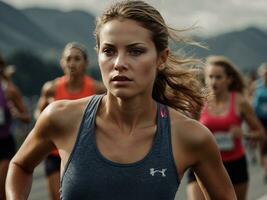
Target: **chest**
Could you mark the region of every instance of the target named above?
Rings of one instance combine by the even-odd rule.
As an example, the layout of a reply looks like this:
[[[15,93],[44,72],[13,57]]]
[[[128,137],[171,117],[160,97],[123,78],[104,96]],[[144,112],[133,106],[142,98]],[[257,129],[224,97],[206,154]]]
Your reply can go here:
[[[107,159],[116,163],[122,163],[126,164],[129,163],[133,163],[143,159],[147,155],[151,149],[153,145],[154,139],[156,135],[157,130],[157,126],[155,125],[147,127],[134,129],[131,132],[118,129],[111,125],[106,123],[104,124],[97,122],[95,133],[96,146],[99,152]]]
[[[119,200],[128,199],[138,199],[143,200],[147,199],[162,200],[173,200],[179,184],[177,173],[174,165],[170,148],[169,135],[162,132],[158,125],[148,125],[141,128],[126,131],[122,126],[119,130],[111,124],[108,124],[106,120],[102,121],[97,118],[94,122],[89,120],[82,125],[75,147],[71,156],[71,160],[68,164],[62,178],[61,193],[63,199],[97,199],[102,200],[111,198]]]
[[[102,136],[102,139],[96,136],[105,133],[96,132],[88,138],[88,143],[85,138],[76,148],[68,167],[63,177],[62,186],[62,196],[68,199],[97,199],[102,200],[111,198],[120,200],[127,199],[138,199],[142,200],[149,199],[162,200],[160,199],[173,200],[179,185],[177,174],[169,154],[161,149],[158,142],[146,145],[140,145],[135,142],[141,141],[141,138],[135,139],[134,143],[125,139],[120,140],[119,144],[115,143],[110,138]],[[94,135],[96,137],[98,145],[93,143]],[[148,150],[143,150],[142,146],[148,147]],[[83,144],[89,144],[85,149]],[[152,136],[146,136],[149,138]],[[122,141],[124,144],[120,144]]]
[[[214,116],[219,117],[223,117],[229,114],[231,107],[229,106],[231,106],[229,101],[221,103],[211,103],[207,105],[206,104],[206,109],[207,113],[210,113],[208,114]]]
[[[232,126],[237,125],[235,126],[240,126],[241,122],[242,121],[240,117],[237,113],[234,107],[225,107],[226,111],[223,111],[223,109],[220,113],[212,112],[211,112],[207,109],[202,112],[199,121],[206,126],[209,130],[213,132],[220,131],[225,131],[229,130]]]

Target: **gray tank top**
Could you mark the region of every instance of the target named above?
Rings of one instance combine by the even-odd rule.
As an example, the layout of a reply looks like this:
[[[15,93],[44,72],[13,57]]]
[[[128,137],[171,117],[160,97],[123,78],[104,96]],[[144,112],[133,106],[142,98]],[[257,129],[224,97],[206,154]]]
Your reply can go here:
[[[95,130],[95,123],[96,113],[100,102],[103,96],[101,95],[95,95],[91,100],[86,108],[76,141],[75,145],[66,166],[61,179],[61,183],[60,196],[62,200],[108,200],[106,199],[119,200],[173,200],[180,183],[173,157],[171,143],[170,119],[167,107],[161,104],[157,103],[157,129],[153,143],[149,152],[142,160],[129,164],[122,164],[113,162],[105,158],[99,151],[96,145]]]

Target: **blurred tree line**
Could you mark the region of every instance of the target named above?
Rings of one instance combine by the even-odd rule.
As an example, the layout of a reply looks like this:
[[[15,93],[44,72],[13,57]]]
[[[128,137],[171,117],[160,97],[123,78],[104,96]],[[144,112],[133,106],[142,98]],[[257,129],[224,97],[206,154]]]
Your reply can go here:
[[[44,83],[47,81],[54,79],[59,76],[62,76],[63,74],[59,64],[59,60],[45,60],[34,54],[33,52],[27,51],[18,50],[11,54],[6,58],[7,65],[14,65],[16,71],[12,78],[14,82],[21,91],[23,95],[28,97],[36,95],[40,95],[41,89]],[[87,68],[89,74],[94,78],[100,81],[101,77],[98,67],[92,66]]]

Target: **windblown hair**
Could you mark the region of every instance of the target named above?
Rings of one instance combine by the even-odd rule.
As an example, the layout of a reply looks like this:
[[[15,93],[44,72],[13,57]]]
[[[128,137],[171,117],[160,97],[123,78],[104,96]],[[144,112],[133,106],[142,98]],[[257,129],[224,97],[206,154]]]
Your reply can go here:
[[[208,57],[207,56],[206,65],[206,66],[211,65],[219,66],[223,68],[227,76],[231,78],[232,81],[228,88],[229,91],[237,91],[243,93],[245,88],[245,84],[243,79],[241,73],[230,60],[223,56],[217,55],[213,55]]]
[[[67,49],[68,50],[74,48],[80,50],[83,55],[84,58],[87,62],[89,58],[88,57],[87,51],[85,46],[83,44],[76,42],[70,42],[68,43],[67,43],[62,52],[62,57],[64,53]]]
[[[167,105],[192,117],[193,116],[198,115],[203,105],[204,95],[201,91],[201,85],[195,77],[196,73],[195,74],[196,69],[190,69],[201,63],[199,60],[188,58],[180,58],[172,53],[170,52],[166,63],[162,70],[159,70],[156,77],[153,88],[152,97],[157,101]],[[99,35],[101,28],[104,24],[112,20],[117,19],[121,20],[128,19],[138,22],[141,26],[150,31],[152,40],[154,42],[158,55],[169,46],[169,40],[172,40],[177,43],[180,42],[188,42],[185,38],[177,35],[183,30],[178,30],[168,27],[161,15],[154,7],[142,1],[128,0],[116,3],[107,10],[99,17],[97,19],[96,24],[95,35],[97,44],[96,45],[96,49],[98,49],[100,44]]]

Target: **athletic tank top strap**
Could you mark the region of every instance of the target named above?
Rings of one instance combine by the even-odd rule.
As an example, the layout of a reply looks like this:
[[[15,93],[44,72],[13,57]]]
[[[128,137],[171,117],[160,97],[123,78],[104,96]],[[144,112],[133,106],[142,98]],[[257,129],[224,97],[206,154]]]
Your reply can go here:
[[[76,150],[76,147],[77,149],[80,142],[79,141],[83,139],[81,138],[86,138],[87,133],[88,134],[91,135],[93,131],[89,130],[93,127],[89,126],[94,122],[94,117],[96,114],[98,106],[102,98],[102,95],[94,95],[90,100],[87,105],[85,110],[84,113],[80,127],[78,131],[78,133],[74,147],[69,157],[69,159],[67,163],[66,164],[61,180],[63,178],[67,168],[68,168],[69,164],[70,163],[73,156],[73,154]]]
[[[83,137],[84,137],[84,134],[86,138],[87,137],[89,133],[89,136],[94,133],[93,132],[92,129],[94,129],[95,123],[95,119],[96,113],[98,109],[100,103],[103,97],[103,95],[94,95],[88,103],[88,104],[85,110],[83,118],[79,132],[80,136]]]
[[[235,105],[236,92],[231,92],[230,95],[230,100],[229,104],[228,111],[225,116],[222,117],[234,116],[237,116]],[[214,116],[216,119],[216,116],[209,113],[208,107],[208,103],[205,103],[202,110],[201,115],[202,117],[208,115]]]
[[[171,135],[170,120],[167,106],[157,103],[157,129],[152,146],[147,154],[144,158],[133,163],[125,164],[114,162],[105,158],[97,148],[95,134],[95,121],[97,110],[100,104],[103,95],[97,95],[92,97],[85,111],[76,142],[67,164],[61,180],[61,199],[67,200],[72,199],[91,199],[104,200],[108,199],[121,200],[145,200],[149,199],[158,200],[173,200],[177,191],[180,182],[179,181],[177,172],[173,157],[171,143]]]
[[[171,157],[169,158],[173,159],[172,155],[171,136],[171,131],[170,120],[169,111],[166,105],[165,105],[158,103],[157,123],[158,127],[158,132],[157,130],[158,137],[158,141],[162,141],[161,142],[158,147],[159,150],[161,147],[161,151],[167,153],[167,152],[170,153]],[[173,162],[174,164],[174,159]],[[156,141],[157,143],[157,140]]]
[[[65,76],[59,77],[55,82],[55,88],[54,99],[57,100],[62,100],[64,99],[73,100],[82,98],[95,94],[93,79],[86,75],[83,78],[83,84],[79,92],[70,93],[67,89],[67,77]],[[54,156],[59,156],[58,150],[56,149],[51,152],[51,154]]]
[[[237,116],[236,107],[235,99],[236,97],[236,93],[234,90],[232,93],[231,91],[230,98],[229,113],[229,115],[232,115]]]

